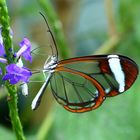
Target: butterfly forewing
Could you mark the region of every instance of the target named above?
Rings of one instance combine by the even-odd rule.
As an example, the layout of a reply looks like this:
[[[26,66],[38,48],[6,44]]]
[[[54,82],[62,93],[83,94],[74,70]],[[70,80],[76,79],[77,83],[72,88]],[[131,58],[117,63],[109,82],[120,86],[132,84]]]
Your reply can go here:
[[[134,61],[127,57],[119,55],[95,55],[93,56],[89,56],[73,58],[65,60],[63,60],[59,62],[57,67],[56,70],[63,67],[71,70],[81,72],[97,80],[104,90],[104,91],[106,94],[106,96],[114,96],[127,90],[134,82],[138,74],[138,70],[137,66]]]

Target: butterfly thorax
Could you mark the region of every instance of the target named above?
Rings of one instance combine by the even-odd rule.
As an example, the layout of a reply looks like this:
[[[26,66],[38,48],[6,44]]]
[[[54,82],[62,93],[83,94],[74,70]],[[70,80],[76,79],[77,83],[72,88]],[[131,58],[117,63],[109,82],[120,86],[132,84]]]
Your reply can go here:
[[[44,65],[44,71],[51,72],[51,73],[54,72],[55,67],[56,69],[57,63],[57,58],[54,54],[53,56],[50,56],[46,61]]]

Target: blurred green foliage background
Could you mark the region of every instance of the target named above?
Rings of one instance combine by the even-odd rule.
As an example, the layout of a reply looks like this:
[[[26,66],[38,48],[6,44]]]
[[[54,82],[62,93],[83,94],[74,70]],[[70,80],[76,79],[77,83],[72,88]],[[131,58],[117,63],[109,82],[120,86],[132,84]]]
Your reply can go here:
[[[68,58],[78,56],[97,54],[108,54],[112,53],[125,55],[133,59],[140,66],[140,0],[81,0],[77,1],[73,0],[29,0],[31,1],[23,0],[11,0],[7,1],[11,24],[14,34],[14,44],[18,44],[24,36],[28,37],[31,40],[33,47],[49,45],[48,41],[50,37],[46,35],[46,26],[44,21],[39,14],[39,11],[43,12],[47,18],[50,24],[58,44],[60,59]],[[105,103],[98,109],[87,113],[79,114],[74,114],[65,110],[58,104],[54,100],[49,87],[47,88],[46,93],[38,110],[32,112],[30,105],[32,100],[36,93],[31,93],[27,98],[19,94],[19,111],[25,134],[28,140],[91,140],[95,139],[98,140],[140,140],[140,97],[139,93],[140,89],[140,79],[138,75],[138,78],[134,85],[126,92],[122,95],[107,99]],[[8,110],[5,96],[2,94],[6,89],[0,89],[1,94],[0,97],[0,139],[15,140],[14,134],[12,131],[8,114]],[[26,64],[30,67],[36,67],[41,61],[39,56],[36,56],[36,63],[30,64]]]

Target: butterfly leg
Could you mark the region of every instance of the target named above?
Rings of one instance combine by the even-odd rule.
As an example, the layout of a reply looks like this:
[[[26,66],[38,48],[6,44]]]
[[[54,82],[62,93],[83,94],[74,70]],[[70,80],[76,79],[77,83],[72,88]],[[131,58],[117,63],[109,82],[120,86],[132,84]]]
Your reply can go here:
[[[32,110],[38,109],[37,108],[40,104],[40,102],[44,93],[47,86],[49,82],[51,77],[52,77],[52,73],[48,73],[48,77],[47,75],[46,80],[44,83],[35,97],[32,102],[31,109],[32,107]]]

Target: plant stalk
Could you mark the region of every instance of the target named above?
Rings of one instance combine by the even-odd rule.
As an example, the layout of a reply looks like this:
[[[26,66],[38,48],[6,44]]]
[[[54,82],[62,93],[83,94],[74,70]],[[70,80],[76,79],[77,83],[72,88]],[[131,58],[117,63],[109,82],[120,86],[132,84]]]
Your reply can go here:
[[[13,129],[16,135],[17,140],[25,140],[22,127],[19,116],[18,111],[17,103],[18,103],[17,89],[15,85],[12,85],[8,83],[10,82],[6,82],[6,84],[5,84],[8,91],[8,95],[7,99],[9,108],[9,114],[10,116]],[[12,53],[13,48],[12,41],[10,33],[10,26],[9,22],[8,9],[6,4],[6,0],[0,0],[0,24],[2,27],[2,33],[3,41],[5,49],[6,57],[8,64],[13,63],[15,63],[15,61],[13,57],[13,51]]]

